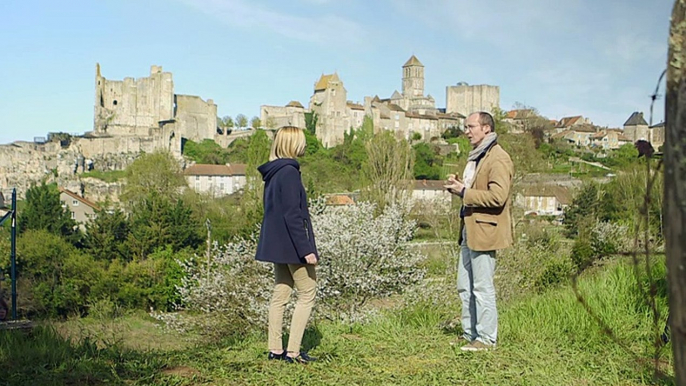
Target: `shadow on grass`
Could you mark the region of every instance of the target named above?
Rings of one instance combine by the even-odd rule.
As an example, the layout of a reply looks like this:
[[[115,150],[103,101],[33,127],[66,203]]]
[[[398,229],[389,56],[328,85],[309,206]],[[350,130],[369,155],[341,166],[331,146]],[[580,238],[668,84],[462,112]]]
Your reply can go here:
[[[0,374],[5,385],[77,385],[124,384],[134,380],[154,378],[164,366],[163,357],[150,352],[140,352],[124,349],[114,346],[99,348],[95,341],[89,338],[85,338],[77,342],[71,342],[58,334],[52,327],[37,327],[31,330],[0,331]]]
[[[301,345],[301,351],[308,352],[313,349],[317,347],[321,344],[322,334],[317,326],[311,326],[306,329],[304,333]],[[284,349],[287,345],[289,337],[289,333],[285,333],[283,337],[283,345]]]

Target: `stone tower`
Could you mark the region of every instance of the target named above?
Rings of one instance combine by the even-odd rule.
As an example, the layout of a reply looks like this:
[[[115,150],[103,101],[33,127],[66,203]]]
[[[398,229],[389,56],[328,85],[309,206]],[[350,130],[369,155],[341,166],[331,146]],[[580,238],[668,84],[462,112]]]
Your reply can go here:
[[[120,136],[148,136],[153,134],[152,129],[160,127],[159,122],[169,121],[174,118],[174,107],[175,101],[173,87],[172,74],[168,72],[163,72],[160,66],[151,66],[150,77],[135,79],[127,77],[122,81],[108,80],[101,75],[100,65],[96,64],[96,90],[94,120],[94,133]]]
[[[316,133],[317,137],[325,147],[330,147],[335,146],[343,142],[344,137],[344,133],[350,129],[351,120],[347,107],[347,92],[336,72],[335,74],[322,75],[319,80],[315,83],[314,92],[310,100],[310,110],[318,115]]]
[[[402,94],[405,98],[424,97],[424,66],[413,54],[410,59],[403,65]]]

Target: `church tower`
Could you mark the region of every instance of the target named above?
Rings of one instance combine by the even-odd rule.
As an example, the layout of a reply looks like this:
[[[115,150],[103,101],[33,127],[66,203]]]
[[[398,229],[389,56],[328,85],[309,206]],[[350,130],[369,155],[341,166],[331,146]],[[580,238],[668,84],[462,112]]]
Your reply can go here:
[[[424,96],[424,66],[413,54],[411,57],[403,66],[402,96],[411,98]]]

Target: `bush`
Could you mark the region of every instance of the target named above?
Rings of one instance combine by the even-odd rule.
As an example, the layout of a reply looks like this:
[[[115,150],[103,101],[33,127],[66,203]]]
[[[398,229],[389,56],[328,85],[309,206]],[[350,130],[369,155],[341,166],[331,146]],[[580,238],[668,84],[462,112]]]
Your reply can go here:
[[[21,286],[25,288],[22,295],[18,307],[25,316],[38,316],[63,317],[73,314],[81,314],[85,313],[87,301],[92,287],[102,280],[103,272],[102,266],[94,261],[92,257],[82,253],[63,239],[44,230],[28,230],[18,240],[18,257]]]
[[[422,254],[408,248],[407,243],[412,237],[416,228],[416,223],[406,218],[409,208],[402,205],[387,206],[380,215],[374,216],[376,206],[369,203],[361,203],[355,206],[333,207],[313,206],[314,215],[312,221],[317,234],[317,244],[321,259],[319,273],[320,312],[329,318],[350,321],[358,320],[366,315],[364,307],[369,300],[387,297],[394,294],[399,294],[409,287],[418,283],[424,278],[425,270],[419,266],[426,257]]]
[[[592,246],[589,240],[578,238],[574,242],[572,249],[571,257],[575,267],[579,272],[583,270],[589,266],[595,261],[596,257]]]
[[[370,203],[340,207],[325,207],[320,199],[310,207],[321,260],[317,268],[318,282],[317,312],[331,319],[350,322],[360,320],[369,312],[366,306],[368,301],[400,293],[423,279],[426,270],[418,266],[425,257],[410,250],[407,245],[413,234],[416,224],[406,219],[407,207],[389,206],[378,216],[374,216],[376,207]],[[198,330],[206,334],[220,336],[243,333],[266,322],[268,306],[273,284],[273,265],[254,261],[257,236],[238,239],[221,247],[215,246],[212,253],[212,261],[209,265],[200,257],[181,263],[185,275],[178,289],[181,299],[180,307],[204,317],[182,316],[175,314],[154,314],[173,328]]]

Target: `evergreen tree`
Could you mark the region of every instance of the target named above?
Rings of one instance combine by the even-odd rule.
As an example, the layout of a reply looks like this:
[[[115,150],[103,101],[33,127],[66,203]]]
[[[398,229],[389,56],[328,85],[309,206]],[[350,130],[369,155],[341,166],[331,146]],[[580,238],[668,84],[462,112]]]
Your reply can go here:
[[[128,259],[130,254],[124,243],[128,237],[129,227],[126,215],[119,209],[108,212],[105,208],[95,212],[95,216],[90,221],[86,223],[86,233],[84,239],[84,244],[91,255],[96,259],[101,260]]]
[[[29,188],[26,193],[25,205],[22,211],[19,212],[19,231],[23,232],[30,229],[37,230],[45,230],[52,234],[63,237],[74,244],[78,242],[80,235],[77,227],[77,223],[71,217],[70,211],[64,208],[60,200],[60,193],[55,184],[46,184],[44,180],[40,185],[34,185]]]

